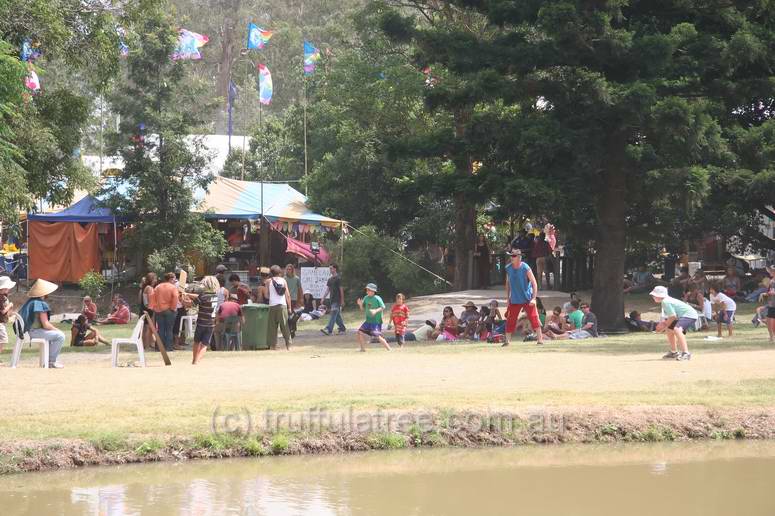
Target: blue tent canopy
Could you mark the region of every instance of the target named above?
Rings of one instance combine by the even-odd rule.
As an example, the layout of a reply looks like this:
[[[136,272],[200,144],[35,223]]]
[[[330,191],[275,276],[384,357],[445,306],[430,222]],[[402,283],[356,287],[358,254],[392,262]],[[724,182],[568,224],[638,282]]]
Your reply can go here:
[[[98,206],[98,200],[89,194],[81,200],[60,212],[39,214],[29,214],[27,219],[31,221],[56,222],[102,223],[113,223],[117,221],[109,208],[102,207]]]

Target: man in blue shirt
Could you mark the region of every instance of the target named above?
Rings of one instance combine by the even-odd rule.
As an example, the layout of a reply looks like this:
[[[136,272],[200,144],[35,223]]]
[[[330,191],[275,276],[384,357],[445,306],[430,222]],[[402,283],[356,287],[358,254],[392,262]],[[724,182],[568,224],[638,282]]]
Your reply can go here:
[[[515,329],[520,313],[524,309],[537,338],[537,344],[543,344],[543,336],[536,306],[536,299],[538,291],[536,279],[530,267],[522,259],[521,249],[513,248],[510,253],[511,263],[506,266],[506,291],[508,302],[506,329],[504,346],[509,346],[511,335]]]

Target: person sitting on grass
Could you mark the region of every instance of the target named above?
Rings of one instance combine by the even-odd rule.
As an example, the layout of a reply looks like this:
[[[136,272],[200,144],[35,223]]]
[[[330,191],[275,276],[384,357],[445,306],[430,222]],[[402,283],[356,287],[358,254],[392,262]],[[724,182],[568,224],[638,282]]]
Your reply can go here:
[[[473,302],[469,301],[462,307],[465,309],[461,314],[459,318],[459,329],[458,333],[465,339],[473,339],[477,331],[480,317],[480,314],[477,307]]]
[[[298,320],[312,320],[320,318],[320,317],[316,311],[318,307],[317,301],[313,297],[310,290],[305,290],[302,299],[301,306],[295,309],[289,318],[289,327],[292,338],[295,338],[298,327]],[[307,318],[302,317],[306,314]]]
[[[722,280],[723,284],[723,292],[729,297],[734,299],[741,290],[742,288],[740,277],[738,276],[736,268],[732,267],[729,267],[726,274]]]
[[[665,333],[671,350],[664,355],[662,359],[675,359],[680,361],[691,360],[691,354],[688,350],[688,346],[685,334],[688,329],[695,326],[699,314],[690,306],[684,302],[669,296],[666,288],[662,286],[656,286],[650,294],[656,303],[661,305],[662,313],[664,320],[657,325],[656,332]]]
[[[128,305],[124,299],[120,295],[116,294],[114,297],[114,301],[111,313],[108,317],[97,321],[97,324],[118,324],[123,325],[129,323],[131,316],[130,310]]]
[[[458,319],[455,315],[451,305],[443,308],[443,316],[431,337],[437,341],[456,341],[458,337],[459,324]]]
[[[94,346],[100,343],[107,345],[112,344],[100,334],[97,329],[92,327],[86,316],[82,314],[73,322],[71,330],[71,346]]]
[[[709,323],[713,318],[711,301],[707,299],[696,283],[690,284],[690,289],[684,296],[684,300],[698,312],[701,326],[699,330],[704,331],[708,329]]]
[[[358,306],[364,311],[365,317],[365,321],[358,329],[357,334],[360,351],[365,353],[367,344],[371,338],[375,338],[384,346],[386,350],[390,351],[391,347],[382,335],[382,314],[385,308],[385,305],[381,297],[377,295],[377,287],[374,283],[370,283],[365,286],[366,296],[357,300]]]
[[[718,338],[722,338],[722,324],[727,325],[728,335],[731,339],[733,335],[734,327],[734,318],[736,310],[736,302],[731,298],[719,290],[717,286],[714,285],[710,287],[710,300],[712,304],[718,306],[719,309],[715,317],[717,324],[717,334]]]
[[[566,316],[566,327],[568,332],[577,330],[582,328],[583,323],[584,313],[580,309],[581,302],[577,299],[574,299],[571,303]]]
[[[635,310],[630,312],[629,316],[624,318],[629,330],[637,332],[645,331],[652,332],[656,330],[657,323],[653,321],[646,321],[642,320],[642,316],[640,312]]]
[[[582,313],[582,318],[580,324],[576,329],[557,335],[551,332],[547,335],[549,338],[560,339],[569,339],[578,340],[590,338],[595,338],[599,336],[597,319],[594,313],[590,312],[590,307],[588,303],[580,303],[580,309],[575,311],[574,313]]]
[[[86,320],[90,323],[96,320],[97,316],[97,305],[95,304],[90,296],[85,296],[83,299],[83,303],[82,310],[81,314],[85,316]]]
[[[495,335],[502,335],[505,330],[505,322],[499,309],[498,300],[491,300],[488,306],[481,308],[482,317],[480,321],[479,332],[480,340],[487,340],[489,343]]]
[[[544,326],[544,333],[553,333],[554,335],[558,335],[564,333],[564,322],[562,316],[562,310],[560,306],[555,306],[552,311],[547,317],[546,322]]]

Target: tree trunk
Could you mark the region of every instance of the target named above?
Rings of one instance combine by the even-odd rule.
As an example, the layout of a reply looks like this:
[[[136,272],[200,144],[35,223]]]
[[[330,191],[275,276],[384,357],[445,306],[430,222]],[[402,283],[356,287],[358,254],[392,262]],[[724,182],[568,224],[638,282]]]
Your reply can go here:
[[[471,200],[471,191],[457,191],[453,198],[455,213],[455,226],[454,230],[455,236],[455,266],[454,289],[459,290],[466,290],[472,288],[469,273],[472,263],[472,253],[476,238],[475,226],[476,214],[475,204]],[[465,146],[464,142],[466,127],[471,115],[471,109],[463,108],[454,111],[455,137],[460,143],[461,149]],[[454,157],[456,173],[461,179],[461,185],[473,174],[472,160],[469,154],[465,152]]]
[[[608,153],[609,158],[603,172],[602,191],[597,202],[598,232],[594,278],[593,283],[592,310],[597,316],[601,331],[616,332],[624,330],[624,308],[623,279],[625,266],[626,192],[625,166],[626,162],[624,154],[626,139],[623,135],[616,135],[609,140]]]

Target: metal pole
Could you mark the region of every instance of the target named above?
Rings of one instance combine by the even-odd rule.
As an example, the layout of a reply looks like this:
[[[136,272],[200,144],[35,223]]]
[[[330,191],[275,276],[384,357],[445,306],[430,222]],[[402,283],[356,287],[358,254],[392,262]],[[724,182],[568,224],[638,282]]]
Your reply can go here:
[[[243,134],[242,157],[241,180],[244,180],[245,170],[245,164],[246,142],[246,129],[243,122]],[[245,83],[247,84],[248,79],[249,75],[249,68],[246,64],[246,72]],[[251,63],[250,59],[247,59],[248,63]]]
[[[308,167],[307,144],[307,107],[306,84],[306,78],[303,78],[303,118],[304,140],[304,178],[307,179]],[[306,181],[305,182],[305,196],[308,195],[308,189]]]
[[[99,136],[100,140],[99,147],[99,174],[102,178],[103,168],[103,134],[104,118],[103,114],[104,96],[100,95],[100,127]]]

